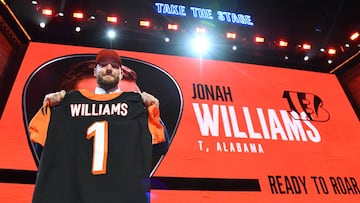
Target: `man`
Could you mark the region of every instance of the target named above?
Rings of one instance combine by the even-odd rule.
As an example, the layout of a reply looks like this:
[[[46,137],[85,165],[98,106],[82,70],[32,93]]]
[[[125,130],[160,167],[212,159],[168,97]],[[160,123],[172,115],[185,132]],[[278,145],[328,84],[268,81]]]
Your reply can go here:
[[[62,81],[59,88],[67,91],[71,90],[86,89],[94,91],[97,85],[97,81],[93,76],[93,70],[96,66],[96,60],[92,60],[88,61],[84,61],[70,68],[69,72],[64,75]],[[136,92],[140,93],[141,91],[137,83],[137,73],[132,69],[124,65],[121,66],[122,74],[122,78],[119,82],[118,86],[121,91],[128,92]],[[165,125],[161,119],[160,121],[164,129],[165,141],[161,143],[153,144],[153,161],[152,168],[156,165],[161,156],[167,152],[169,144],[169,137],[168,132]],[[157,99],[151,95],[143,92],[143,100],[149,100],[147,103],[149,104],[154,103],[158,105],[159,103]]]
[[[118,85],[122,77],[121,60],[115,51],[109,50],[101,50],[96,57],[96,67],[94,71],[98,85],[95,89],[95,94],[85,90],[66,93],[62,91],[54,94],[50,98],[53,105],[57,102],[57,106],[50,108],[45,105],[35,116],[30,123],[29,128],[31,140],[45,146],[42,154],[33,198],[33,202],[149,202],[146,194],[148,190],[148,180],[150,172],[151,158],[151,146],[155,143],[160,143],[164,141],[164,130],[160,122],[158,104],[150,95],[131,92],[121,92]],[[50,102],[45,98],[46,103]]]
[[[44,102],[49,102],[50,106],[55,106],[59,104],[65,95],[68,91],[84,89],[94,92],[96,87],[98,86],[94,71],[97,66],[96,60],[86,60],[75,64],[71,67],[61,76],[60,80],[59,89],[66,90],[55,93],[52,93],[45,96]],[[149,104],[153,103],[158,106],[159,102],[156,98],[149,94],[145,92],[140,93],[141,91],[137,83],[137,73],[132,69],[124,65],[121,65],[121,69],[122,77],[118,84],[119,90],[126,92],[137,92],[142,94],[143,102]],[[165,125],[161,119],[160,121],[164,129],[165,141],[161,143],[153,144],[153,161],[152,168],[156,165],[157,161],[167,152],[169,144],[169,137],[168,132]],[[41,145],[34,143],[37,155],[41,157],[42,148]]]

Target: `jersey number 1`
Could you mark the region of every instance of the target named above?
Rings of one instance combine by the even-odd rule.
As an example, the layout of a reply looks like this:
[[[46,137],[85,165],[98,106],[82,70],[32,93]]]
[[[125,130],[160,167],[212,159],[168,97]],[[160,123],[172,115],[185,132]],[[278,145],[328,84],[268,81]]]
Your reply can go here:
[[[90,138],[94,137],[93,152],[92,168],[92,172],[94,175],[105,174],[106,174],[107,157],[108,149],[108,122],[106,121],[97,121],[90,125],[88,129],[87,130],[87,139],[92,139]]]

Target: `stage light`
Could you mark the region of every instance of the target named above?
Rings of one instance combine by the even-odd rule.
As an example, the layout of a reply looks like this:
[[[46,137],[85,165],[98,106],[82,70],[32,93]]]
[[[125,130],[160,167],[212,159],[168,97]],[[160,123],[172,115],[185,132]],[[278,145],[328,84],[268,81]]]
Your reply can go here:
[[[335,55],[336,53],[336,49],[332,48],[329,48],[327,53],[330,55]]]
[[[332,64],[333,61],[331,60],[326,61],[329,63],[327,64]]]
[[[149,28],[151,24],[151,22],[147,20],[140,20],[139,25],[141,26],[139,27],[144,27]]]
[[[206,33],[206,29],[201,27],[197,27],[196,30],[197,33]]]
[[[203,54],[207,52],[209,48],[209,40],[206,36],[202,35],[200,36],[196,36],[192,41],[192,49],[197,53],[202,55]]]
[[[356,40],[359,36],[359,32],[357,32],[353,33],[350,37],[350,38],[352,41]]]
[[[309,56],[304,56],[303,60],[306,61],[310,60],[309,59]]]
[[[64,15],[64,13],[63,12],[59,12],[58,15],[58,16],[63,17]]]
[[[346,43],[345,46],[346,48],[350,48],[350,44]]]
[[[107,16],[106,21],[107,19],[107,22],[113,23],[117,23],[118,21],[118,17],[114,16]]]
[[[235,45],[233,45],[232,48],[233,51],[236,51],[237,50],[237,46]]]
[[[325,52],[325,49],[324,48],[320,48],[320,52]]]
[[[279,46],[282,47],[287,47],[288,46],[288,42],[283,40],[280,40],[279,42]]]
[[[42,14],[48,16],[54,15],[53,14],[53,10],[51,9],[42,9]]]
[[[287,60],[290,58],[287,56],[285,56],[284,59]]]
[[[90,20],[95,20],[97,18],[93,15],[91,15],[90,18]]]
[[[265,38],[260,36],[255,36],[255,43],[264,43],[265,42]]]
[[[76,25],[75,30],[76,32],[80,32],[81,31],[81,27],[77,26]]]
[[[108,30],[107,35],[110,39],[114,39],[116,36],[116,32],[113,30]]]
[[[45,28],[46,27],[46,23],[44,22],[40,22],[39,24],[40,28]]]
[[[79,19],[83,19],[84,17],[84,13],[82,12],[74,12],[73,15],[74,18]]]
[[[231,32],[227,32],[226,34],[226,38],[231,39],[236,39],[236,33]]]
[[[169,29],[167,30],[178,30],[178,25],[176,24],[168,24],[167,28]]]
[[[311,45],[307,43],[305,43],[302,45],[302,49],[305,50],[310,50],[311,49]]]
[[[34,5],[37,5],[39,3],[36,1],[32,1],[30,2]]]
[[[170,42],[170,38],[169,37],[165,37],[164,40],[166,43]]]
[[[340,47],[340,51],[343,52],[345,52],[345,50],[344,46],[341,45]]]

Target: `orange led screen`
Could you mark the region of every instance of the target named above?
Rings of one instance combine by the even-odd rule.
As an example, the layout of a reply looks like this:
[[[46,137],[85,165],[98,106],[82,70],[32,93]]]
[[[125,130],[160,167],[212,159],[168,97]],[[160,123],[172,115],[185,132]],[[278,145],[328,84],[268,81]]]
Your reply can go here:
[[[151,202],[217,202],[285,202],[347,202],[360,202],[359,152],[360,134],[359,121],[335,75],[250,64],[229,62],[118,50],[124,65],[134,70],[138,77],[137,84],[141,90],[151,93],[160,100],[161,118],[165,125],[170,138],[170,145],[166,155],[155,157],[152,169],[152,179]],[[95,48],[39,43],[30,43],[6,104],[0,123],[0,171],[0,202],[31,202],[38,159],[31,142],[29,142],[27,129],[29,121],[41,105],[45,94],[60,90],[65,75],[70,73],[75,64],[88,60],[94,60],[99,48]],[[81,88],[93,88],[90,84]]]

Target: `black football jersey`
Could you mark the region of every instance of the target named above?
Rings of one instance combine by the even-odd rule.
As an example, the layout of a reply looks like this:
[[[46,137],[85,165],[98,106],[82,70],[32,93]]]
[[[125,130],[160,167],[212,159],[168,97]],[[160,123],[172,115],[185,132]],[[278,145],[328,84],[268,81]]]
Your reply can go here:
[[[41,157],[33,198],[33,203],[65,203],[81,203],[97,203],[102,202],[106,203],[119,202],[137,203],[148,202],[146,194],[148,190],[148,180],[150,171],[152,154],[152,137],[149,130],[148,119],[148,113],[142,102],[141,97],[138,93],[126,92],[104,95],[98,95],[85,91],[75,91],[67,93],[60,105],[50,108],[42,108],[39,112],[43,118],[41,122],[36,122],[37,116],[32,119],[29,130],[35,132],[45,135],[44,142],[44,147]],[[36,125],[46,125],[41,127],[46,132],[39,132]],[[32,138],[35,140],[40,138]]]

